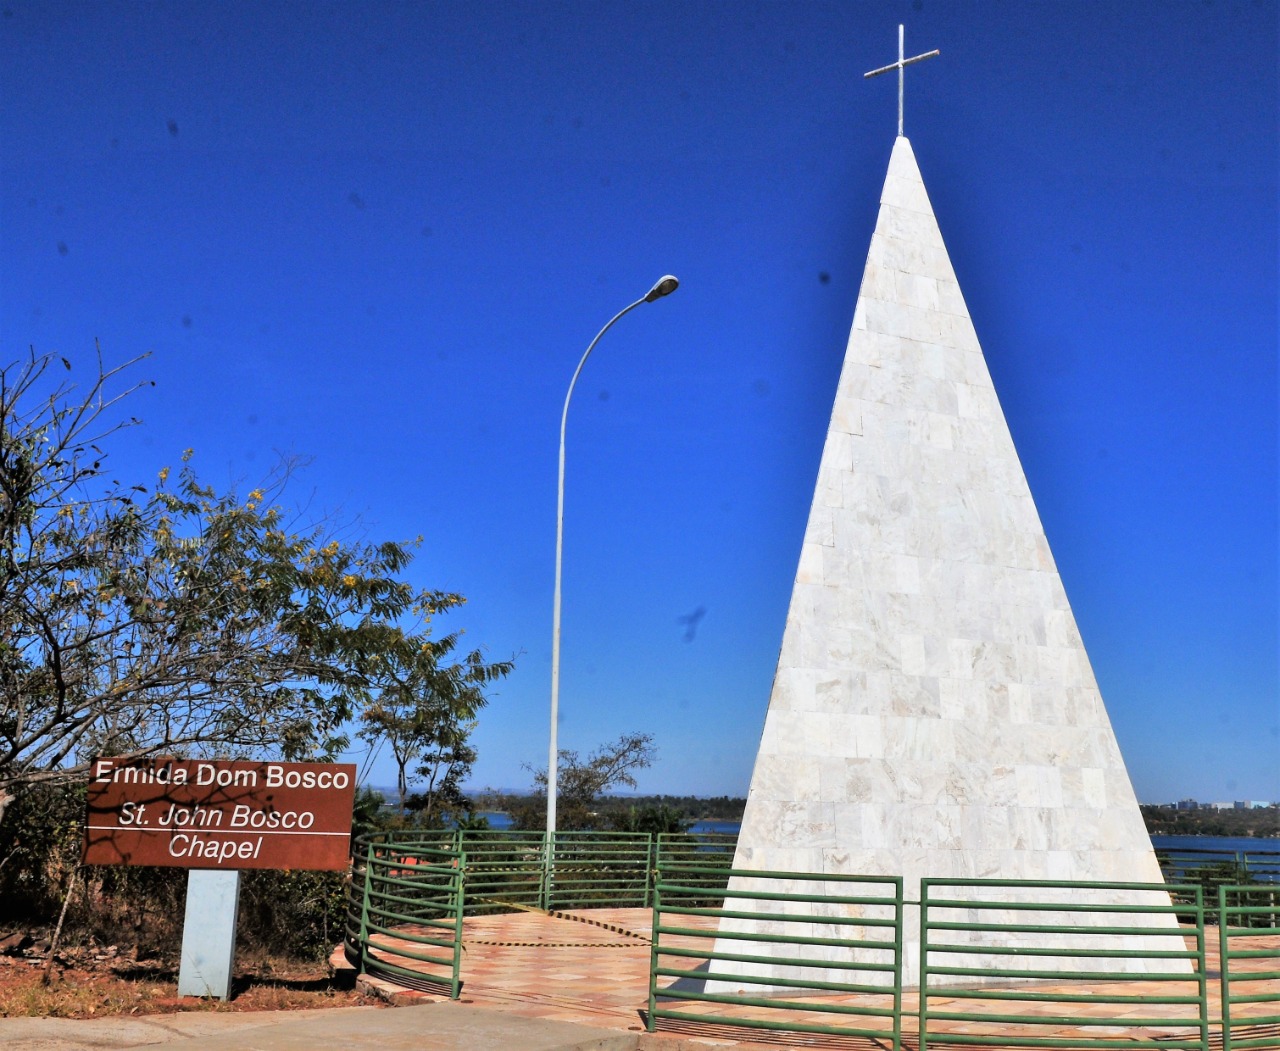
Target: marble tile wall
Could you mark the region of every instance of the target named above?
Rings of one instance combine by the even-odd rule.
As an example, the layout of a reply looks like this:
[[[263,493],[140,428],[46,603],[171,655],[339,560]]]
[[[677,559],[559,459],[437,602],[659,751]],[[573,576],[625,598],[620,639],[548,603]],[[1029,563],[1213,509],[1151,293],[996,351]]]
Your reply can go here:
[[[1159,881],[1159,871],[1093,674],[909,143],[900,137],[894,147],[825,444],[735,862],[738,868],[904,876],[907,898],[918,901],[921,877]],[[907,976],[917,974],[918,910],[909,909]],[[753,921],[726,921],[725,932],[760,929]],[[785,955],[763,942],[746,951]],[[758,975],[771,973],[766,965],[742,966]]]

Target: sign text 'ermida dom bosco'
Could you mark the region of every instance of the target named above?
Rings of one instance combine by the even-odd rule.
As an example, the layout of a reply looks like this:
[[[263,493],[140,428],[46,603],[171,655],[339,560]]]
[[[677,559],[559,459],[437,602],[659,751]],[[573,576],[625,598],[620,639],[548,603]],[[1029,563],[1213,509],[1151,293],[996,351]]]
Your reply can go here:
[[[215,869],[344,869],[347,864],[357,768],[349,764],[293,763],[165,759],[129,760],[101,757],[92,762],[88,790],[84,862],[90,864],[150,865]]]

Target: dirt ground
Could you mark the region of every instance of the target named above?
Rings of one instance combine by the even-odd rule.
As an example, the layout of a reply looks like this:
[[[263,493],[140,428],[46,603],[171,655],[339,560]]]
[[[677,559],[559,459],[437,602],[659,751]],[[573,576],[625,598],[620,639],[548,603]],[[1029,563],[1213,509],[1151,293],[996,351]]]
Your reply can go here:
[[[327,963],[303,964],[270,959],[236,959],[232,997],[228,1002],[177,996],[177,959],[138,959],[133,951],[122,951],[116,946],[71,946],[60,948],[50,967],[47,942],[38,936],[0,932],[0,1017],[44,1017],[89,1018],[117,1015],[148,1015],[192,1011],[273,1011],[333,1007],[382,1006],[382,1002],[355,991],[350,976],[333,976]]]

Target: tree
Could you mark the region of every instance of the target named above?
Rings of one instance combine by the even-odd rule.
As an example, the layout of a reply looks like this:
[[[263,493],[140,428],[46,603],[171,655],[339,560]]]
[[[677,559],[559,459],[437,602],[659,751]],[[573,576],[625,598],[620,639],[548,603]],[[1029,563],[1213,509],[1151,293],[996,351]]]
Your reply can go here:
[[[557,804],[557,828],[561,830],[593,829],[600,826],[596,805],[600,795],[619,787],[636,787],[634,772],[651,766],[656,756],[651,734],[632,733],[620,736],[616,741],[599,747],[584,761],[575,750],[558,751]],[[535,774],[533,796],[530,801],[513,809],[512,816],[515,827],[525,829],[545,828],[546,818],[547,770],[525,766]]]
[[[441,657],[452,652],[460,637],[455,633],[436,641],[431,661],[403,666],[393,653],[383,660],[380,675],[383,685],[377,698],[362,712],[360,736],[374,746],[382,742],[388,743],[397,767],[398,808],[403,816],[408,799],[410,763],[419,762],[418,776],[426,780],[426,791],[417,801],[428,822],[434,817],[438,800],[455,807],[463,800],[459,783],[477,756],[466,742],[479,710],[488,702],[482,688],[511,672],[513,661],[486,663],[480,651],[474,651],[455,664],[442,664]]]
[[[165,468],[155,489],[109,480],[101,442],[136,419],[119,418],[119,401],[140,385],[111,394],[126,366],[97,368],[84,392],[54,379],[55,359],[35,354],[0,371],[0,812],[24,785],[78,779],[94,754],[140,757],[159,754],[240,756],[267,753],[289,759],[326,758],[346,747],[345,724],[388,685],[390,668],[405,681],[448,682],[456,634],[433,640],[430,621],[464,601],[458,594],[416,589],[400,577],[412,557],[410,545],[393,542],[374,544],[340,538],[336,523],[287,521],[278,503],[293,466],[285,463],[268,483],[242,497],[200,484],[186,455],[175,480]],[[469,656],[456,676],[472,675]]]
[[[423,790],[410,795],[407,801],[408,809],[415,814],[416,823],[430,827],[440,827],[450,818],[456,826],[477,827],[472,803],[462,789],[462,783],[469,774],[478,754],[467,741],[475,723],[460,728],[461,732],[451,739],[438,742],[433,748],[425,752],[417,772],[423,783]],[[483,821],[483,827],[488,827],[487,819],[478,819]]]

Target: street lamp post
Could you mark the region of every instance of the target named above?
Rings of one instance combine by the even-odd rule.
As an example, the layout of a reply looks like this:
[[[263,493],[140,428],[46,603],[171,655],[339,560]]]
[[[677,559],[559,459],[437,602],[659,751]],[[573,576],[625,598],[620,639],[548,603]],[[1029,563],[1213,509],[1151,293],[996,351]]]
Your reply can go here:
[[[556,541],[550,712],[550,742],[547,781],[547,811],[545,864],[549,887],[557,814],[558,747],[557,736],[561,623],[561,595],[565,462],[565,438],[568,409],[576,382],[588,358],[603,335],[624,315],[644,303],[653,301],[669,294],[678,287],[678,279],[670,274],[660,278],[645,295],[622,309],[603,326],[586,349],[571,379],[564,403],[560,428],[558,472]]]

